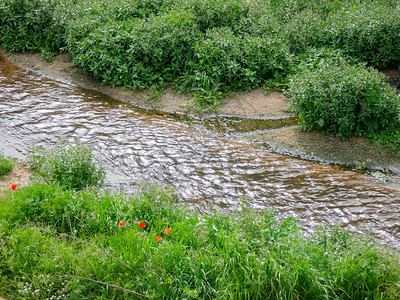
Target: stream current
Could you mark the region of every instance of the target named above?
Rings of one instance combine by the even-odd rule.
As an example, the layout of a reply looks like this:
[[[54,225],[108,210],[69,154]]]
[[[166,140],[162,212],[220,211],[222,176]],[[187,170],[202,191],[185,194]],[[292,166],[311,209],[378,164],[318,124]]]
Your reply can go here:
[[[243,202],[257,209],[274,209],[280,218],[295,216],[308,231],[316,226],[325,224],[338,225],[358,233],[370,232],[383,242],[400,250],[400,192],[357,173],[269,152],[246,143],[212,135],[204,131],[194,130],[190,120],[179,120],[140,111],[127,104],[116,102],[103,94],[83,89],[77,86],[52,80],[37,74],[17,68],[0,58],[0,152],[24,159],[33,145],[48,147],[54,145],[60,138],[69,141],[79,141],[92,147],[106,167],[108,185],[130,192],[136,189],[138,183],[151,183],[169,186],[175,189],[180,201],[203,213],[208,213],[214,209],[229,210],[240,209]]]

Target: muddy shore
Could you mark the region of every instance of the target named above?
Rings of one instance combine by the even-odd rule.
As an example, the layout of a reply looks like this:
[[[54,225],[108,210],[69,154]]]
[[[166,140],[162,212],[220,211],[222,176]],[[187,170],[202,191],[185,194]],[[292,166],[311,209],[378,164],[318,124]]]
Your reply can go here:
[[[243,134],[239,134],[240,138],[256,145],[266,147],[276,152],[319,162],[341,165],[358,170],[378,170],[390,175],[396,185],[400,186],[400,159],[399,155],[380,145],[359,137],[355,137],[344,140],[334,137],[329,137],[316,131],[308,132],[299,131],[299,126],[289,126],[284,128],[248,131]],[[142,108],[155,110],[171,114],[194,115],[200,116],[194,108],[194,104],[189,94],[179,94],[169,88],[161,93],[156,94],[148,90],[137,92],[118,87],[112,87],[101,83],[101,81],[86,73],[74,63],[66,53],[56,56],[52,62],[44,62],[39,54],[26,53],[20,54],[8,54],[0,47],[0,54],[7,64],[12,64],[9,69],[21,67],[53,79],[78,85],[86,89],[97,91],[105,94],[117,100]],[[260,88],[249,93],[243,92],[235,93],[225,100],[222,106],[212,113],[213,116],[236,116],[248,120],[287,119],[294,117],[294,113],[287,110],[290,100],[285,96],[277,92],[266,93]],[[400,71],[391,69],[388,73],[394,82],[400,82]]]

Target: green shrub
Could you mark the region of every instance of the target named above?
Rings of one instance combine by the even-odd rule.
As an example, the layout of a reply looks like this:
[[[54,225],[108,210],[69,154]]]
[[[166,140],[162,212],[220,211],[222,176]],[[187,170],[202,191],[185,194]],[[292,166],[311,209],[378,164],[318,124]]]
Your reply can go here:
[[[374,69],[359,65],[352,66],[345,62],[335,62],[327,60],[323,60],[318,67],[310,70],[306,69],[294,76],[290,82],[291,100],[302,122],[302,128],[308,130],[315,129],[320,130],[330,135],[345,137],[352,135],[362,135],[367,136],[375,134],[399,124],[400,104],[400,98],[396,94],[396,90],[386,83],[383,75]]]
[[[79,52],[75,59],[81,66],[93,72],[95,76],[102,78],[105,82],[114,85],[123,85],[134,88],[144,88],[153,85],[160,85],[166,80],[171,80],[176,76],[181,73],[192,56],[194,43],[199,37],[199,32],[197,28],[195,17],[189,12],[179,11],[171,11],[170,13],[158,16],[152,16],[147,19],[108,24],[92,33],[82,42]]]
[[[262,38],[268,36],[276,35],[280,34],[282,24],[281,26],[280,18],[276,16],[272,10],[262,1],[250,1],[248,4],[248,12],[230,27],[236,35],[248,35]]]
[[[291,50],[294,54],[299,54],[303,52],[309,47],[328,47],[337,49],[341,51],[346,55],[373,66],[377,68],[382,68],[390,66],[397,66],[400,62],[400,14],[399,8],[394,8],[390,6],[382,6],[376,3],[370,4],[354,4],[342,5],[340,10],[328,15],[325,19],[321,18],[318,14],[313,11],[308,10],[292,15],[290,19],[282,29],[282,34],[287,40]]]
[[[280,74],[285,75],[291,67],[291,57],[287,47],[281,40],[270,38],[263,38],[248,36],[237,36],[228,28],[220,28],[207,31],[205,38],[197,42],[195,46],[194,55],[195,59],[191,66],[190,71],[180,79],[178,83],[181,89],[191,91],[197,91],[201,90],[210,91],[250,90],[259,86],[262,81],[276,77]]]
[[[0,154],[0,178],[9,174],[10,174],[13,168],[13,159],[8,157],[3,156],[5,155]]]
[[[103,183],[105,176],[105,172],[99,161],[93,156],[91,149],[86,147],[79,143],[75,144],[71,144],[64,142],[59,142],[55,147],[50,149],[36,148],[29,154],[29,162],[34,171],[41,175],[46,182],[53,182],[67,188],[76,189],[81,189],[90,186],[97,186]]]
[[[323,47],[321,48],[309,48],[300,54],[294,57],[293,67],[291,71],[293,75],[297,73],[309,70],[309,71],[316,70],[320,68],[321,63],[326,63],[342,65],[342,64],[355,65],[361,62],[352,57],[344,55],[341,50]]]
[[[79,55],[79,44],[92,32],[108,23],[119,22],[123,22],[135,19],[144,19],[154,14],[155,15],[168,11],[173,5],[174,0],[144,0],[140,1],[124,0],[115,0],[109,1],[99,0],[95,1],[89,0],[78,1],[68,12],[67,16],[64,10],[64,17],[67,21],[65,25],[66,31],[65,38],[67,42],[67,50],[74,56]]]
[[[321,39],[321,32],[323,29],[324,24],[321,18],[315,13],[311,11],[307,10],[292,16],[289,22],[282,27],[282,34],[287,41],[289,46],[292,53],[299,55],[303,53],[310,47],[321,47],[326,45]]]
[[[400,62],[400,10],[385,6],[373,4],[369,5],[359,5],[344,9],[332,15],[323,30],[322,34],[322,38],[325,44],[329,44],[333,47],[339,49],[345,54],[356,58],[377,68],[382,68],[390,66],[397,66]]]
[[[399,284],[400,280],[398,253],[387,251],[367,236],[355,236],[339,228],[321,229],[314,234],[303,234],[292,217],[280,223],[272,212],[255,212],[245,208],[243,212],[228,214],[218,213],[200,216],[176,204],[176,198],[171,192],[158,189],[147,189],[132,197],[93,189],[78,191],[67,191],[51,184],[36,183],[31,186],[7,193],[0,203],[0,292],[7,292],[8,296],[43,299],[59,292],[67,297],[79,299],[94,298],[121,299],[133,296],[90,279],[116,285],[156,299],[181,299],[190,297],[200,299],[346,299],[371,299],[378,296],[383,299],[396,299],[400,292]],[[54,231],[67,232],[69,236],[54,233]],[[162,236],[162,241],[156,241],[156,236]],[[144,229],[138,225],[145,222]],[[165,228],[170,228],[171,232],[165,232]]]
[[[223,27],[227,27],[233,29],[238,21],[246,15],[248,11],[248,5],[244,1],[238,0],[185,0],[183,1],[177,1],[177,7],[183,10],[192,12],[196,18],[199,29],[203,32],[205,32],[209,29]]]
[[[11,51],[21,52],[26,50],[31,51],[57,52],[64,45],[63,35],[65,28],[56,25],[53,18],[53,13],[57,6],[67,5],[71,1],[67,0],[3,0],[0,5],[0,43],[6,50]]]

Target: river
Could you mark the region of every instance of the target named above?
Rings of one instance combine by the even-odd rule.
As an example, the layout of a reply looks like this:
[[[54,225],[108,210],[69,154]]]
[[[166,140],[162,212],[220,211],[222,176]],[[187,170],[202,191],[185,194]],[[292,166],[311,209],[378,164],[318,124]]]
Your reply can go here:
[[[135,190],[140,183],[160,184],[173,187],[179,196],[179,200],[202,213],[208,213],[215,209],[230,211],[240,209],[243,203],[258,209],[274,209],[279,218],[295,216],[308,231],[322,224],[338,225],[357,233],[370,232],[383,242],[400,250],[400,195],[398,191],[355,172],[281,155],[253,146],[249,143],[233,140],[213,134],[206,130],[197,130],[202,127],[189,118],[179,120],[172,117],[153,114],[116,101],[103,94],[84,89],[72,84],[56,81],[16,67],[0,58],[0,152],[24,159],[33,145],[47,147],[55,144],[58,140],[79,141],[92,147],[106,167],[108,186],[129,192]]]

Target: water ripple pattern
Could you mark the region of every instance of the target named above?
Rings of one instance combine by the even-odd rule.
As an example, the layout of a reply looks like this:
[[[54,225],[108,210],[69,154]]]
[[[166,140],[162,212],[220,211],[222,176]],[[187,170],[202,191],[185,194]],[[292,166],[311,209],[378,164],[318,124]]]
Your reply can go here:
[[[6,154],[24,158],[32,145],[50,146],[60,138],[66,140],[76,140],[91,145],[104,162],[108,172],[108,181],[112,184],[126,188],[142,182],[159,183],[174,187],[179,195],[179,199],[202,212],[209,212],[215,208],[227,210],[239,209],[244,202],[257,209],[273,208],[280,217],[296,216],[305,227],[312,228],[316,225],[325,224],[341,225],[355,232],[370,232],[400,250],[400,197],[397,191],[376,183],[354,172],[336,169],[328,165],[321,165],[272,153],[241,142],[215,137],[190,129],[190,124],[175,121],[169,118],[142,113],[127,105],[115,103],[104,95],[85,90],[76,86],[51,80],[29,72],[11,68],[7,64],[0,62],[0,149]]]

